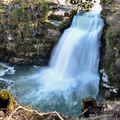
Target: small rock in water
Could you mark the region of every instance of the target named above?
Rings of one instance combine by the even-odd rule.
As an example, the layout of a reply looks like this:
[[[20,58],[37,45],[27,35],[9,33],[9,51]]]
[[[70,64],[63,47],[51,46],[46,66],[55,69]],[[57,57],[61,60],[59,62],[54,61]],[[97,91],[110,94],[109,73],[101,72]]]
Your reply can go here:
[[[14,84],[13,81],[9,80],[7,80],[0,78],[0,90],[4,89],[8,89],[10,87]]]

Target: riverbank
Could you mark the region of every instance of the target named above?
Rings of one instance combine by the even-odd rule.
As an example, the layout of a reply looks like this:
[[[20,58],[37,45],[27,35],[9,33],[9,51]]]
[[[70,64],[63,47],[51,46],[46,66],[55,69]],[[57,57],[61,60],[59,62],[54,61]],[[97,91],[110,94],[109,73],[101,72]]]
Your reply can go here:
[[[70,117],[62,115],[57,112],[49,112],[45,113],[38,111],[34,110],[30,107],[23,107],[19,105],[16,108],[12,113],[6,114],[4,114],[1,110],[0,113],[0,120],[120,120],[120,112],[119,114],[120,108],[120,101],[109,101],[106,103],[106,107],[101,115],[97,114],[98,115],[91,115],[91,117],[87,118],[80,118],[76,116],[72,116]]]

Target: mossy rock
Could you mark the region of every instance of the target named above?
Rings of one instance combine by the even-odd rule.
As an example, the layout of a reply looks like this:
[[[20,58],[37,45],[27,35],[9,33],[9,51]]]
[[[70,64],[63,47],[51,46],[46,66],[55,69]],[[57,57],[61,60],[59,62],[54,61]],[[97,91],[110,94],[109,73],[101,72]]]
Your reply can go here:
[[[55,30],[57,29],[57,25],[56,27],[55,25],[51,23],[46,21],[47,22],[43,22],[44,26],[47,28]]]
[[[112,3],[113,0],[102,0],[100,1],[104,4],[108,4]]]
[[[8,91],[4,89],[0,91],[0,109],[5,109],[9,111],[13,111],[16,105],[16,102],[12,94]]]
[[[94,5],[90,2],[84,2],[82,5],[82,6],[84,10],[88,10],[89,11],[93,6]]]
[[[57,15],[51,14],[53,15],[48,16],[48,19],[59,21],[61,21],[65,18],[64,17],[63,15]]]

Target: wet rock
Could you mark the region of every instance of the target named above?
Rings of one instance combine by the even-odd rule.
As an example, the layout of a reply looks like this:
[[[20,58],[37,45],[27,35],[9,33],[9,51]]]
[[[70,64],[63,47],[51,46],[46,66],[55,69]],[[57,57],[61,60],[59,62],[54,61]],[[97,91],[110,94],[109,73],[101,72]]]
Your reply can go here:
[[[99,115],[103,113],[104,103],[100,101],[101,102],[98,102],[94,99],[89,97],[87,98],[83,98],[82,101],[82,112],[80,116],[79,117],[79,118],[83,117],[82,118],[84,117],[90,119],[88,117]]]
[[[120,58],[119,58],[117,59],[116,60],[116,64],[115,62],[116,68],[118,73],[120,73]]]
[[[7,89],[8,87],[8,83],[6,81],[0,80],[0,90],[3,89]]]
[[[91,98],[86,98],[82,99],[82,112],[84,113],[83,116],[87,118],[88,117],[89,117],[91,109],[93,109],[97,103],[96,103],[95,99]]]
[[[101,0],[103,8],[102,14],[105,20],[105,27],[102,40],[102,46],[101,59],[101,63],[100,67],[103,69],[105,69],[105,71],[108,77],[108,81],[109,85],[110,86],[115,89],[119,89],[120,83],[120,50],[120,34],[119,36],[120,30],[120,26],[119,28],[120,20],[120,3],[116,0]],[[118,93],[116,95],[116,92],[111,92],[110,90],[112,89],[105,89],[105,85],[104,87],[102,87],[102,83],[101,86],[100,91],[104,90],[105,90],[105,91],[100,93],[106,93],[109,98],[110,99],[116,98]],[[105,94],[104,95],[100,95],[104,97]],[[107,94],[108,92],[109,90],[109,94]],[[101,82],[103,82],[102,79]]]
[[[8,80],[7,80],[0,78],[0,90],[5,89],[7,89],[13,86],[14,84],[12,81]]]
[[[60,32],[56,30],[49,29],[47,30],[48,32],[48,38],[49,36],[53,37],[60,36]]]

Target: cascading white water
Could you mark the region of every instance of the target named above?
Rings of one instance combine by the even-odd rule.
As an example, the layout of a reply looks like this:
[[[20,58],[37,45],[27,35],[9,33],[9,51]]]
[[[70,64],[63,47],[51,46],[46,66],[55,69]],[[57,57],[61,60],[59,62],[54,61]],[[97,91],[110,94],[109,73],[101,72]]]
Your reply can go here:
[[[15,71],[14,67],[11,67],[0,62],[0,77],[6,74],[14,74],[15,72]]]
[[[99,81],[99,74],[98,69],[99,59],[99,55],[100,39],[103,26],[104,25],[103,20],[100,15],[101,7],[99,3],[101,1],[99,0],[98,0],[90,12],[87,12],[83,14],[78,14],[74,16],[71,26],[66,30],[64,32],[59,41],[53,50],[51,57],[51,59],[48,66],[40,69],[37,68],[36,74],[30,73],[26,76],[22,75],[21,73],[17,75],[15,79],[17,79],[15,82],[15,92],[19,98],[17,99],[22,103],[31,104],[35,107],[39,108],[45,111],[52,111],[56,110],[62,113],[69,114],[78,114],[80,113],[80,109],[81,99],[84,97],[92,97],[96,98],[97,93],[98,95]],[[3,69],[4,72],[9,71]],[[14,93],[14,89],[12,92]],[[29,75],[32,74],[34,75]]]

